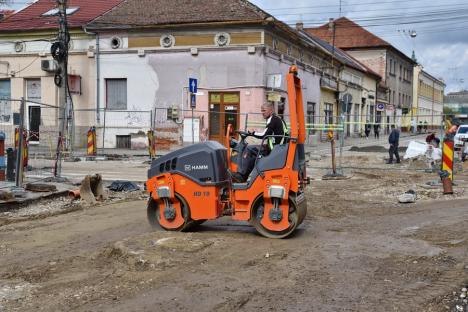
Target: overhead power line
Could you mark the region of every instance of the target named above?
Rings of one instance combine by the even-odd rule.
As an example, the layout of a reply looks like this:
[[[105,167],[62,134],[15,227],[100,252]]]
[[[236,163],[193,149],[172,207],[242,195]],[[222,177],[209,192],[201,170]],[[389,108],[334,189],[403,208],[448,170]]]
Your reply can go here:
[[[413,7],[406,7],[400,8],[400,11],[404,11],[411,10],[427,8],[437,8],[435,7],[445,8],[464,9],[468,8],[468,4],[461,4],[453,6],[449,5],[433,5]],[[287,16],[308,15],[319,15],[334,14],[341,13],[338,11],[330,11],[326,12],[322,11],[315,11],[313,12],[307,12],[289,13],[285,13],[273,14],[276,16]],[[378,9],[379,8],[376,8],[372,9],[367,9],[364,11],[347,11],[348,15],[350,13],[359,13],[366,14],[369,12],[378,12],[382,11],[382,8]],[[425,12],[418,12],[418,14],[422,14]]]
[[[378,1],[364,2],[360,1],[357,3],[345,3],[341,4],[342,7],[350,6],[365,5],[378,5],[385,4],[406,3],[410,3],[421,2],[421,0],[396,0],[392,1]],[[325,5],[307,6],[286,7],[276,8],[265,8],[264,10],[268,11],[287,10],[298,10],[316,8],[331,8],[333,7],[338,8],[340,5],[338,4],[335,5],[329,4]],[[462,4],[464,3],[459,3]]]

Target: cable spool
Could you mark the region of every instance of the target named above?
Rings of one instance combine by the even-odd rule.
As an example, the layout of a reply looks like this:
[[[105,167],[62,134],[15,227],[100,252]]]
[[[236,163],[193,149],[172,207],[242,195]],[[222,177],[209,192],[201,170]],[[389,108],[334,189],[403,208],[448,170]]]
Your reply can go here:
[[[54,77],[54,82],[57,87],[61,87],[62,85],[62,78],[60,74],[56,74]]]
[[[57,62],[61,62],[62,61],[66,58],[67,52],[67,51],[66,47],[64,43],[59,41],[57,41],[53,43],[51,47],[51,52],[52,56]]]

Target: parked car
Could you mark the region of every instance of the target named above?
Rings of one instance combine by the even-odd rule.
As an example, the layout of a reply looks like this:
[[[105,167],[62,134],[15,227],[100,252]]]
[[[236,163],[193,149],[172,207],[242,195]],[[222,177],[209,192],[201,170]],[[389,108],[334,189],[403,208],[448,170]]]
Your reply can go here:
[[[462,140],[468,140],[468,125],[461,125],[459,126],[454,138],[454,142],[455,148],[459,148],[463,146],[464,145],[464,141]]]

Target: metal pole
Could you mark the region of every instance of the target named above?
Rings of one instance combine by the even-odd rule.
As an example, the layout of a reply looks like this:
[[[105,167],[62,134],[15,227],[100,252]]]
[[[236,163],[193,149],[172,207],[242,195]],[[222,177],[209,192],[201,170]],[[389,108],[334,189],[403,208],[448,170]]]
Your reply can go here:
[[[21,98],[20,107],[20,120],[19,129],[18,148],[17,152],[16,171],[15,184],[18,188],[22,186],[23,182],[23,160],[24,162],[23,155],[24,126],[24,122],[25,102],[23,97]]]
[[[191,111],[192,109],[192,144],[194,144],[194,108],[192,107]]]
[[[68,34],[66,14],[67,0],[57,0],[57,4],[59,11],[59,31],[58,40],[62,43],[65,50],[65,56],[59,60],[60,71],[61,79],[61,85],[59,88],[59,116],[60,123],[59,128],[59,132],[62,137],[67,133],[67,109],[68,103],[67,98],[68,84],[68,73],[67,73],[69,34]],[[63,138],[59,138],[59,142],[62,142],[56,147],[58,148],[57,169],[57,176],[60,177],[61,173],[62,149],[64,145],[63,142]]]
[[[69,115],[70,122],[69,139],[69,144],[70,156],[69,154],[70,159],[73,157],[74,149],[73,150],[75,138],[75,121],[74,106],[73,108],[71,104],[70,106]]]
[[[247,131],[248,123],[248,113],[246,113],[245,120],[245,124],[244,128],[245,130],[243,131]]]
[[[100,44],[99,33],[96,32],[96,120],[99,125],[100,123]]]
[[[153,129],[154,128],[153,121],[153,112],[151,109],[150,114],[150,128]]]
[[[103,129],[102,134],[103,132],[102,139],[102,148],[104,151],[105,143],[105,137],[106,121],[106,108],[104,108],[103,125]]]
[[[336,173],[336,165],[335,148],[335,141],[333,137],[331,139],[331,145],[332,161],[332,171],[335,176]]]
[[[344,114],[341,114],[341,130],[342,132],[340,138],[340,143],[339,160],[339,165],[341,172],[342,170],[342,158],[343,154],[344,140],[344,123],[345,118]]]

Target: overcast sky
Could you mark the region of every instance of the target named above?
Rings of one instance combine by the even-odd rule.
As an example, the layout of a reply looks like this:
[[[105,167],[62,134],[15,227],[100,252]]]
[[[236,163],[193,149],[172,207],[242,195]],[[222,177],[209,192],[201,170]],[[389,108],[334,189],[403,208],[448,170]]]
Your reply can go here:
[[[468,89],[468,0],[446,0],[442,1],[424,0],[342,0],[341,16],[346,16],[393,45],[401,51],[410,56],[414,48],[418,60],[431,75],[444,79],[447,85],[446,92]],[[318,26],[328,21],[331,17],[336,18],[340,16],[340,0],[250,0],[255,4],[281,20],[293,25],[299,21],[310,27]],[[12,8],[17,9],[25,6],[28,0],[9,0],[13,4],[4,8]],[[410,33],[416,33],[416,37],[412,38]]]
[[[446,92],[468,89],[468,0],[447,0],[443,1],[423,0],[342,0],[341,16],[346,16],[385,40],[410,57],[414,48],[417,59],[424,67],[425,71],[438,78],[443,78],[447,85]],[[327,22],[329,18],[336,18],[340,16],[340,0],[250,0],[255,4],[281,20],[293,25],[299,21],[304,22],[305,26],[316,27]],[[412,38],[411,33],[416,33],[416,37]]]

